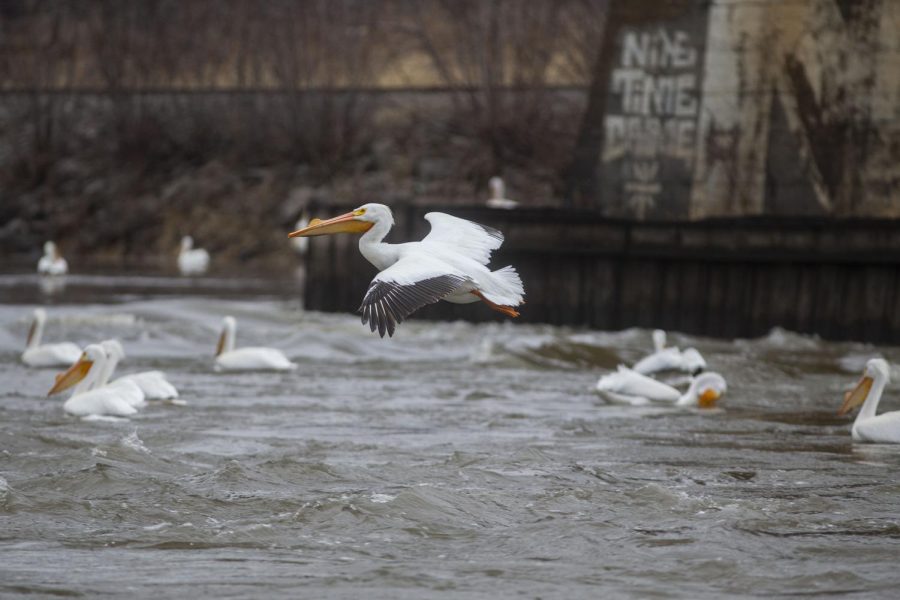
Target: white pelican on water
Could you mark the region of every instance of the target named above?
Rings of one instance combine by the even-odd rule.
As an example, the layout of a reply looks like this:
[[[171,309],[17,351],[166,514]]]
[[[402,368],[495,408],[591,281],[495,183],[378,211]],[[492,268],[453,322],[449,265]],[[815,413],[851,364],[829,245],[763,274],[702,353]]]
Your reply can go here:
[[[885,387],[890,381],[890,369],[888,363],[883,359],[871,359],[867,363],[864,373],[855,388],[845,394],[844,402],[837,414],[843,415],[862,403],[862,407],[852,426],[852,440],[859,442],[888,443],[900,443],[900,411],[894,411],[876,415],[877,408]]]
[[[223,320],[223,328],[216,349],[215,371],[266,370],[293,370],[298,366],[289,360],[280,350],[264,347],[247,347],[235,349],[236,321],[232,316],[226,316]]]
[[[46,275],[65,275],[68,271],[67,261],[61,255],[55,243],[51,241],[46,241],[43,248],[44,252],[38,263],[37,270],[39,274]]]
[[[94,387],[103,374],[106,361],[106,353],[100,344],[92,344],[87,346],[76,362],[65,372],[57,376],[55,384],[49,392],[48,396],[61,392],[75,385],[73,393],[63,406],[66,413],[81,417],[98,415],[127,416],[134,415],[138,411],[129,401],[128,393],[116,386]]]
[[[491,208],[509,209],[513,209],[518,206],[518,202],[505,197],[505,185],[503,179],[498,176],[494,176],[489,181],[489,187],[491,191],[491,197],[487,200],[486,205]]]
[[[716,402],[727,390],[726,380],[720,375],[712,372],[703,373],[693,378],[686,392],[682,394],[675,388],[620,365],[616,371],[601,377],[596,386],[597,390],[607,401],[619,404],[644,405],[654,402],[673,403],[677,406],[686,407],[712,408]]]
[[[524,303],[524,288],[515,268],[508,266],[493,272],[487,266],[492,251],[500,247],[504,239],[502,233],[494,229],[442,213],[432,212],[424,215],[431,225],[431,232],[420,242],[389,244],[382,241],[394,223],[391,211],[386,205],[370,203],[348,213],[325,221],[314,219],[307,227],[291,233],[290,237],[323,235],[344,232],[364,233],[359,242],[360,251],[367,260],[380,270],[369,286],[360,308],[363,324],[368,322],[373,333],[377,328],[382,338],[386,332],[392,336],[396,326],[417,309],[440,300],[461,304],[482,301],[491,308],[511,317],[520,315],[514,308]]]
[[[160,371],[147,371],[126,375],[118,378],[108,385],[134,385],[141,391],[141,401],[146,400],[172,400],[178,398],[178,391],[166,378],[165,374]],[[99,383],[101,385],[107,385],[119,361],[125,358],[124,348],[118,340],[111,339],[101,342],[107,356],[107,361],[103,375]]]
[[[180,251],[178,258],[178,268],[182,275],[199,275],[205,273],[208,268],[210,260],[209,254],[205,249],[199,248],[193,248],[193,238],[189,236],[184,236],[181,241]]]
[[[682,351],[676,347],[666,347],[666,332],[662,330],[654,330],[652,335],[654,346],[654,352],[638,361],[632,368],[636,372],[647,375],[663,371],[681,371],[696,375],[706,369],[707,365],[705,360],[696,348],[688,348]]]
[[[65,342],[54,344],[48,344],[40,345],[47,317],[45,309],[39,308],[34,310],[34,318],[28,334],[26,348],[21,356],[23,363],[33,367],[67,366],[74,363],[81,356],[82,352],[78,346],[70,342]]]

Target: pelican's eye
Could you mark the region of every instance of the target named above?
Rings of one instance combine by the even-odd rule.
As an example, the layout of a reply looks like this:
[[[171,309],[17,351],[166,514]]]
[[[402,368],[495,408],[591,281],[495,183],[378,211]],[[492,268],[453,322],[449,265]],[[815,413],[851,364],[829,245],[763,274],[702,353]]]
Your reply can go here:
[[[366,213],[366,209],[364,208],[361,208],[354,210],[352,214],[355,216],[361,216],[365,214]]]

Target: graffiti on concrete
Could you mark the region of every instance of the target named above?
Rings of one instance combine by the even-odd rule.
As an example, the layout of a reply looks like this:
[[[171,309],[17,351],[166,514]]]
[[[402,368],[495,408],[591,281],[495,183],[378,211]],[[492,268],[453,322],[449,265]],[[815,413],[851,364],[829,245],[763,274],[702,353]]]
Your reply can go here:
[[[689,29],[670,22],[647,28],[638,27],[625,29],[621,35],[618,60],[610,75],[610,105],[604,121],[605,141],[600,177],[611,198],[620,198],[616,212],[641,218],[655,215],[677,217],[686,216],[689,191],[688,187],[663,185],[674,178],[689,179],[696,147],[703,36],[697,34],[696,25]]]

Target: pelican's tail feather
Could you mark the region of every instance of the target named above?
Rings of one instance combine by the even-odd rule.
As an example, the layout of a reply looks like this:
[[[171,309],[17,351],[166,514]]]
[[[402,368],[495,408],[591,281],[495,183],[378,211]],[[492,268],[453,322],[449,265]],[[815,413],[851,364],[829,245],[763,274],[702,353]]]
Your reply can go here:
[[[525,293],[523,284],[520,277],[515,268],[511,266],[507,266],[491,273],[489,285],[482,287],[481,292],[487,299],[496,304],[504,306],[514,307],[524,303],[524,297]]]

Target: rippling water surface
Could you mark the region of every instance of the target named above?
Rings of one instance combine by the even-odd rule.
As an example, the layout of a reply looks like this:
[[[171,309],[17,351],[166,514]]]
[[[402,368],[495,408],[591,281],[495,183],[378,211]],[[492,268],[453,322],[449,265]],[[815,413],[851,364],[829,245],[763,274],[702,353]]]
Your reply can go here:
[[[833,343],[776,330],[763,339],[720,341],[670,334],[672,343],[696,346],[730,383],[721,410],[710,412],[607,406],[591,392],[599,374],[643,355],[650,347],[648,331],[601,332],[548,326],[407,322],[392,341],[373,336],[354,316],[303,312],[284,286],[250,280],[203,280],[200,284],[164,278],[73,278],[50,306],[45,341],[89,342],[117,336],[129,354],[120,371],[165,369],[188,406],[150,405],[134,418],[112,422],[83,421],[63,414],[61,398],[46,398],[56,370],[25,368],[19,361],[31,310],[42,298],[33,276],[0,276],[0,489],[0,594],[200,597],[493,598],[702,597],[856,593],[857,597],[892,596],[900,584],[900,451],[892,446],[851,444],[848,421],[833,416],[843,392],[873,355],[900,360],[898,349]],[[290,373],[216,374],[210,368],[219,325],[226,313],[238,317],[238,344],[281,347],[300,367]],[[897,391],[883,404],[897,410]]]

